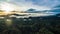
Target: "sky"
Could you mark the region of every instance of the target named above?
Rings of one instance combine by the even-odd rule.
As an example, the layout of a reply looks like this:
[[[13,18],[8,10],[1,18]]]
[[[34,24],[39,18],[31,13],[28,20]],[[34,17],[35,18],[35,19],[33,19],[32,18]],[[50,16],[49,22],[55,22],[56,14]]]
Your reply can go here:
[[[31,8],[36,9],[41,11],[48,10],[53,10],[54,8],[55,7],[59,5],[60,5],[60,0],[0,0],[0,9],[2,10],[6,10],[8,12],[9,11],[13,11],[13,10],[17,11],[15,10],[20,11],[25,11]],[[48,12],[47,16],[48,15],[51,15],[49,13],[55,14],[57,12]],[[43,13],[42,15],[44,15]],[[34,15],[35,15],[35,14],[34,13]],[[40,14],[39,13],[39,15],[40,15]]]
[[[13,5],[17,5],[17,6],[21,7],[21,10],[26,10],[30,8],[32,8],[40,10],[49,10],[58,5],[60,5],[60,0],[0,0],[0,4],[2,2],[8,3]]]

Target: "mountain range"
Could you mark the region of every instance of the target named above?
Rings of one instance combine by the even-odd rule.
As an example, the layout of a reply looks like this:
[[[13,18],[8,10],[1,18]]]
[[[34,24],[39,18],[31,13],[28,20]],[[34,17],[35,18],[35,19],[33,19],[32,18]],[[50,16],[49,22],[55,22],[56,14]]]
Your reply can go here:
[[[60,6],[56,6],[56,7],[50,10],[46,10],[42,11],[35,9],[31,8],[24,12],[29,13],[41,13],[52,14],[56,14],[60,13],[60,7],[59,9]]]

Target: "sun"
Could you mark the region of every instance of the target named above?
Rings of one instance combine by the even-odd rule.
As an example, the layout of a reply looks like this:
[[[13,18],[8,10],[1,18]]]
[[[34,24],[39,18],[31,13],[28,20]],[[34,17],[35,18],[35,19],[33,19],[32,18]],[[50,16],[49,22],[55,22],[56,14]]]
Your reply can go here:
[[[7,13],[8,12],[12,11],[12,8],[10,6],[4,5],[2,7],[3,11],[4,9]]]
[[[2,3],[1,6],[1,10],[3,10],[7,13],[9,13],[9,12],[14,10],[14,6],[13,8],[10,4],[6,3]]]

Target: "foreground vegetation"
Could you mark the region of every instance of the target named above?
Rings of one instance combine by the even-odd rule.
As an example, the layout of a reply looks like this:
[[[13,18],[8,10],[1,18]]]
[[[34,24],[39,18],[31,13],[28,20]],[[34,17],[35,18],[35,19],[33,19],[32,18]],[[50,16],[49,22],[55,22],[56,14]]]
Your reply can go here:
[[[51,17],[49,16],[47,17],[35,17],[23,18],[18,18],[20,19],[16,18],[11,18],[12,22],[12,25],[8,26],[6,26],[5,21],[5,20],[0,18],[0,34],[60,34],[60,17],[52,16]]]

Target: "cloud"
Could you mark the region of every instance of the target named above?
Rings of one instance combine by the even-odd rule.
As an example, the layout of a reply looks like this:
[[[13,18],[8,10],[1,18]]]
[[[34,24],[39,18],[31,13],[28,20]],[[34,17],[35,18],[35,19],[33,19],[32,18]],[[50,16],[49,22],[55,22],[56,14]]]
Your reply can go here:
[[[8,2],[10,2],[10,0],[5,0]]]
[[[10,1],[10,2],[19,6],[23,8],[23,9],[27,9],[32,8],[40,10],[50,10],[52,8],[45,6],[41,6],[33,4],[33,2],[26,0],[14,0]]]
[[[12,0],[0,0],[1,1],[10,2]]]
[[[60,4],[60,0],[31,0],[29,1],[33,2],[33,4],[40,5],[44,6],[42,5],[46,6],[53,7]]]
[[[14,5],[16,5],[22,7],[21,9],[26,10],[30,8],[32,8],[40,10],[50,10],[51,8],[47,6],[45,6],[44,2],[46,2],[46,0],[41,1],[43,0],[2,0],[4,1],[8,3],[8,2]]]
[[[5,1],[15,3],[20,4],[18,3],[22,4],[20,3],[24,4],[28,4],[29,6],[30,3],[35,5],[42,6],[53,7],[60,4],[60,0],[0,0],[1,1]]]

